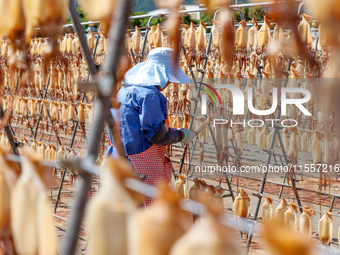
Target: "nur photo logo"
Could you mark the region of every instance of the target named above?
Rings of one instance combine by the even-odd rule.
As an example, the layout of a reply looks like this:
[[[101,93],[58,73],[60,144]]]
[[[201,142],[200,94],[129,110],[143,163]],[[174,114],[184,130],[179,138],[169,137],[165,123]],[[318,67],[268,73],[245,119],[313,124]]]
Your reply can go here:
[[[303,104],[307,103],[311,98],[311,92],[304,88],[298,88],[286,87],[281,89],[281,115],[286,116],[287,114],[287,105],[295,105],[304,115],[308,116],[312,115],[306,108]],[[218,84],[213,87],[204,83],[200,83],[210,89],[218,98],[220,102],[221,106],[223,106],[221,97],[215,89],[227,89],[231,92],[233,104],[232,107],[232,113],[235,115],[245,115],[245,98],[244,94],[241,89],[234,85],[222,84]],[[270,108],[261,110],[255,108],[253,104],[253,88],[247,88],[248,92],[247,105],[250,112],[256,115],[263,116],[273,114],[277,108],[278,104],[278,88],[274,87],[272,89],[272,104]],[[200,89],[208,94],[201,93],[201,114],[206,116],[207,112],[207,94],[211,97],[216,106],[216,101],[213,95],[207,89],[201,88]],[[289,98],[288,94],[294,94],[298,93],[305,96],[301,98]]]

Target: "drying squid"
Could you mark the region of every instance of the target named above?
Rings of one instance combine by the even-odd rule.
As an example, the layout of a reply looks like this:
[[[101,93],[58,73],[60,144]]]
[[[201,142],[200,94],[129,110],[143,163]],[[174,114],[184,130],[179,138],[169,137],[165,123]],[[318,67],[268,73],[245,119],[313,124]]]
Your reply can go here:
[[[192,62],[196,60],[196,28],[193,22],[191,22],[190,27],[186,32],[185,38],[186,56],[188,60],[188,64],[191,65],[194,63]]]
[[[283,225],[278,224],[274,220],[264,224],[263,235],[266,245],[268,249],[268,254],[283,255],[310,255],[315,254],[313,243],[308,239],[302,236],[297,233],[292,232],[290,229]]]
[[[302,15],[301,13],[302,19],[302,20],[298,26],[298,30],[299,36],[303,43],[309,45],[311,45],[313,39],[311,33],[311,29],[309,24],[310,18],[309,16],[303,13]]]
[[[78,122],[79,122],[82,129],[82,136],[85,135],[85,105],[81,102],[79,102],[78,113]]]
[[[16,174],[15,165],[7,160],[6,159],[6,151],[1,146],[0,151],[0,163],[2,167],[0,169],[0,238],[4,246],[8,245],[11,241],[10,242],[11,234],[11,202],[12,190],[16,180]]]
[[[72,159],[74,160],[75,159],[77,155],[74,149],[72,147],[71,150],[69,154],[67,156],[67,160],[72,160]],[[73,184],[75,180],[76,176],[74,171],[71,168],[70,179],[71,184]]]
[[[38,155],[43,159],[45,159],[45,156],[46,146],[43,142],[39,142],[38,144],[37,151]]]
[[[53,164],[54,166],[52,170],[53,175],[55,178],[57,174],[56,163],[56,152],[57,154],[56,147],[53,145],[51,145],[51,146],[48,157],[49,157],[49,159]]]
[[[326,33],[323,25],[321,23],[318,30],[319,38],[319,43],[323,50],[326,50],[329,45],[329,39],[327,33]]]
[[[335,151],[333,143],[333,140],[329,131],[327,130],[325,130],[325,134],[324,149],[324,157],[323,161],[328,167],[334,165],[335,162],[334,157]]]
[[[65,160],[66,158],[66,151],[63,145],[62,145],[58,151],[57,154],[57,159],[61,161]]]
[[[242,20],[239,25],[238,29],[236,30],[235,37],[235,46],[236,46],[238,51],[242,51],[245,49],[246,49],[248,41],[248,28],[245,21],[243,20]]]
[[[305,236],[311,238],[312,234],[312,222],[311,217],[314,213],[315,216],[315,211],[306,206],[303,207],[303,212],[300,217],[300,221],[299,226],[300,232]]]
[[[60,161],[66,160],[67,156],[66,158],[66,151],[63,145],[59,148],[59,149],[57,153],[57,159]],[[61,178],[62,177],[65,170],[63,169],[65,168],[62,168],[60,174],[61,174]]]
[[[12,219],[11,224],[16,251],[20,254],[57,254],[57,242],[53,218],[51,211],[49,199],[47,195],[46,178],[44,171],[39,164],[41,158],[27,152],[25,152],[22,161],[22,173],[12,193],[11,214]]]
[[[255,133],[256,129],[253,125],[253,128],[252,126],[248,132],[248,136],[247,141],[248,141],[248,145],[255,145]]]
[[[197,69],[201,67],[201,62],[203,61],[206,50],[207,43],[206,32],[206,26],[201,20],[198,28],[195,33],[196,33],[196,51],[198,56],[197,57]]]
[[[246,192],[242,189],[238,190],[239,193],[234,202],[233,207],[234,216],[237,218],[248,218],[249,216],[250,199]],[[243,234],[241,231],[241,235]]]
[[[242,135],[243,127],[241,125],[237,125],[237,127],[234,133],[233,138],[232,137],[235,147],[235,152],[236,158],[239,162],[237,163],[240,163],[240,157],[242,156],[243,152],[243,144]]]
[[[284,42],[284,33],[282,27],[277,24],[276,23],[274,30],[273,37],[273,41],[274,41],[281,44],[281,46]]]
[[[214,132],[215,137],[218,138],[216,141],[217,155],[217,161],[219,165],[222,165],[223,163],[223,139],[219,139],[222,138],[223,136],[222,129],[224,128],[219,125],[215,125]]]
[[[286,212],[288,208],[288,204],[284,198],[283,197],[280,203],[275,210],[275,220],[278,220],[276,221],[283,224],[284,222],[285,216],[285,212]]]
[[[190,91],[189,84],[182,84],[182,88],[183,96],[182,96],[180,104],[181,104],[182,111],[185,112],[186,108],[188,107],[189,112],[191,107],[190,96]]]
[[[66,52],[70,57],[72,54],[72,42],[74,37],[73,34],[69,34],[67,35],[66,46]]]
[[[51,144],[48,144],[46,149],[45,150],[44,155],[44,159],[49,160],[50,160],[50,153],[49,155],[51,148]]]
[[[80,0],[79,3],[80,7],[84,10],[85,14],[92,20],[100,20],[102,21],[101,28],[103,31],[108,31],[111,23],[112,17],[112,16],[115,12],[115,8],[118,1],[114,0],[104,1],[106,2],[100,2],[93,0]]]
[[[265,16],[264,18],[264,22],[259,31],[259,45],[263,51],[266,46],[271,42],[270,21],[269,23],[269,21]]]
[[[142,202],[142,197],[137,193],[126,188],[123,184],[125,180],[129,178],[136,179],[130,164],[124,159],[115,160],[107,159],[103,172],[102,184],[98,192],[89,204],[88,211],[88,218],[87,220],[91,234],[91,238],[89,242],[89,254],[101,254],[105,255],[114,254],[129,254],[130,247],[128,245],[129,231],[128,227],[129,217],[138,207]],[[115,197],[111,195],[115,193]]]
[[[224,12],[222,24],[221,38],[220,42],[221,54],[222,58],[221,59],[225,64],[230,65],[232,61],[234,53],[235,35],[235,30],[234,23],[232,19],[231,12],[225,10]],[[229,65],[228,71],[230,71],[230,67]]]
[[[294,164],[297,164],[298,162],[298,153],[297,138],[298,130],[295,128],[290,129],[292,130],[289,142],[288,151],[288,157],[290,162]]]
[[[42,100],[43,107],[43,111],[44,119],[45,120],[41,121],[41,123],[46,131],[48,131],[48,120],[47,122],[48,116],[49,101],[45,100]]]
[[[75,111],[75,107],[73,103],[71,102],[70,102],[68,107],[68,111],[67,116],[68,116],[68,120],[74,122],[77,120],[77,116]],[[72,125],[70,129],[71,129],[71,132],[73,132],[73,130],[74,126]]]
[[[263,73],[264,76],[261,83],[261,109],[264,109],[269,107],[270,105],[270,93],[268,81],[269,81],[269,75],[264,70]]]
[[[321,134],[319,130],[316,130],[314,133],[312,143],[312,153],[313,163],[316,164],[320,164],[322,161],[322,154],[320,140]]]
[[[172,246],[186,231],[186,226],[183,225],[183,221],[189,220],[188,216],[184,215],[179,212],[178,199],[167,187],[163,186],[161,188],[161,195],[153,204],[149,206],[147,212],[143,209],[137,212],[132,220],[133,220],[133,232],[131,243],[129,244],[131,248],[131,254],[138,254],[142,255],[153,254],[169,254]]]
[[[329,246],[332,240],[333,226],[333,218],[330,212],[328,211],[324,211],[324,215],[323,216],[319,221],[318,226],[318,230],[319,238],[322,243]]]
[[[224,212],[224,206],[223,195],[224,191],[221,186],[216,186],[215,188],[214,186],[215,192],[212,199],[212,207],[218,212]]]
[[[125,43],[125,45],[128,55],[131,56],[130,54],[132,49],[131,31],[129,30],[127,30],[124,41]]]
[[[52,1],[36,0],[38,1],[23,0],[23,7],[26,27],[25,31],[26,35],[26,41],[29,42],[32,36],[36,33],[35,28],[39,27],[41,32],[53,38],[53,42],[55,42],[58,36],[62,31],[62,26],[66,20],[66,9],[68,6],[68,0]],[[58,46],[56,43],[52,43],[56,52]]]
[[[288,153],[288,151],[289,147],[287,133],[288,135],[288,129],[286,128],[282,133],[282,140],[283,146],[285,150],[286,153]]]
[[[92,124],[93,120],[93,105],[91,104],[87,104],[86,107],[88,114],[88,118],[89,124]]]
[[[187,197],[186,192],[187,194],[186,189],[186,180],[184,176],[180,174],[179,173],[177,181],[175,183],[174,191],[177,196],[185,198]]]
[[[135,29],[136,29],[134,34],[133,34],[131,38],[132,42],[132,52],[134,53],[135,57],[135,62],[137,62],[137,61],[140,56],[142,49],[142,43],[143,43],[141,31],[140,31],[139,27],[136,26]]]
[[[67,127],[68,115],[68,108],[70,107],[69,104],[68,104],[64,102],[62,102],[62,106],[61,111],[62,118],[61,119],[63,123],[63,125]],[[65,130],[67,130],[66,127]]]
[[[36,151],[37,151],[38,144],[37,143],[36,139],[33,139],[33,141],[30,147],[31,150]]]
[[[265,126],[260,133],[259,138],[259,142],[258,146],[259,150],[263,150],[263,149],[267,148],[267,140],[266,142],[268,128],[269,127]]]
[[[157,28],[153,35],[153,38],[154,48],[162,47],[163,41],[163,37],[164,37],[162,29],[159,23],[157,24]]]
[[[223,226],[218,220],[219,214],[215,213],[212,208],[208,213],[203,220],[196,223],[173,245],[169,254],[172,255],[187,255],[191,254],[202,255],[206,254],[223,255],[221,254],[236,255],[241,254],[241,252],[237,246],[234,239],[235,235],[235,231],[231,228]]]
[[[309,141],[309,137],[307,132],[304,132],[303,136],[302,134],[301,150],[304,151],[308,151]]]
[[[201,189],[201,185],[199,180],[197,179],[199,178],[195,178],[194,181],[194,183],[192,187],[190,188],[189,193],[189,199],[197,201],[199,197],[199,194]]]
[[[273,217],[273,208],[272,204],[273,200],[270,197],[266,196],[265,197],[265,201],[262,206],[262,220],[264,221],[268,221],[272,219]]]
[[[220,33],[218,25],[218,21],[213,19],[212,22],[213,22],[212,29],[212,41],[215,48],[215,54],[217,58],[219,57],[220,53]]]
[[[291,229],[291,230],[296,231],[297,231],[297,218],[296,213],[298,213],[298,210],[296,205],[292,203],[288,203],[288,209],[285,211],[284,220],[285,225]]]
[[[24,35],[25,27],[25,20],[23,12],[24,12],[21,0],[15,0],[11,1],[1,0],[0,3],[0,21],[2,25],[1,24],[0,30],[0,34],[4,37],[9,38],[13,44],[17,38],[18,40],[18,35]]]
[[[152,24],[150,31],[148,33],[147,38],[148,36],[149,50],[150,50],[154,48],[154,34],[157,29],[157,27],[153,25]]]
[[[258,24],[254,18],[252,20],[253,25],[248,31],[248,45],[250,49],[255,51],[256,50],[258,46],[259,28]]]
[[[93,32],[90,29],[89,34],[89,36],[87,38],[87,42],[91,53],[94,53],[95,44],[96,38]]]
[[[51,101],[50,104],[50,113],[51,121],[58,121],[59,117],[59,104],[57,102]]]

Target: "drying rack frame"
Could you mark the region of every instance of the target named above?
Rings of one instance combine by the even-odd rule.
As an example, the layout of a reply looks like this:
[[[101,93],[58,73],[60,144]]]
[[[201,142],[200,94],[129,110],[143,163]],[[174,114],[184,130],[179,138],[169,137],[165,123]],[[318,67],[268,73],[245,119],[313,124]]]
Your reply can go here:
[[[94,119],[92,129],[87,141],[87,157],[81,161],[77,160],[69,161],[66,165],[71,168],[80,170],[80,177],[79,181],[76,185],[73,208],[71,212],[70,223],[65,240],[62,246],[62,254],[74,254],[76,250],[77,241],[87,199],[91,184],[92,175],[98,174],[85,165],[93,165],[98,155],[99,142],[106,122],[110,131],[115,133],[115,123],[110,111],[110,98],[112,91],[115,87],[115,75],[118,65],[119,59],[124,49],[124,38],[129,14],[132,8],[132,0],[120,0],[118,5],[109,34],[111,41],[108,57],[106,62],[101,68],[103,76],[95,82],[86,85],[87,89],[91,87],[94,91],[98,92],[98,96],[95,102],[94,112]],[[80,41],[81,46],[89,68],[89,75],[94,76],[98,73],[87,45],[85,33],[75,9],[75,1],[71,0],[69,7],[69,12],[71,16]],[[274,125],[275,128],[268,153],[267,164],[269,164],[273,153],[273,147],[277,135],[286,163],[288,162],[283,146],[278,125]],[[260,190],[258,194],[258,200],[254,216],[256,222],[266,181],[267,173],[263,177]],[[18,154],[17,149],[17,145],[14,140],[12,132],[9,124],[6,124],[5,130],[14,154]],[[192,128],[198,101],[200,98],[200,91],[198,88],[195,104],[193,110],[193,118],[191,119],[189,129]],[[238,5],[233,8],[258,6],[261,5],[270,5],[274,3],[264,3],[260,4],[252,4]],[[140,16],[130,18],[144,18],[149,17],[148,30],[152,20],[155,16],[140,15]],[[252,239],[252,229],[247,242],[247,250],[248,252]],[[332,194],[331,211],[333,208],[335,197],[340,198],[340,195]],[[212,37],[210,36],[206,54],[209,54]],[[216,143],[211,126],[209,126],[209,130],[212,136],[216,148]],[[147,32],[143,44],[142,54],[144,53],[147,37]],[[201,84],[198,85],[192,71],[190,69],[196,87],[199,88]],[[205,70],[208,58],[204,58],[203,70]],[[184,161],[184,157],[178,172],[180,174]],[[297,189],[294,189],[297,200],[300,201],[297,193]],[[282,187],[280,193],[281,197],[283,187],[288,185],[281,183]],[[1,106],[1,117],[5,115]],[[49,81],[46,85],[45,95],[47,93],[48,85]],[[230,183],[228,176],[225,176],[227,183]],[[299,8],[299,14],[303,5],[302,2]],[[74,134],[70,146],[72,147],[74,139]],[[231,194],[233,189],[228,184]],[[204,71],[201,75],[201,82],[204,75]],[[298,202],[300,210],[302,203]],[[83,92],[82,100],[85,98]],[[201,12],[207,9],[200,9]],[[186,146],[183,153],[185,155]],[[119,155],[123,155],[122,150]],[[296,185],[294,180],[293,187]]]

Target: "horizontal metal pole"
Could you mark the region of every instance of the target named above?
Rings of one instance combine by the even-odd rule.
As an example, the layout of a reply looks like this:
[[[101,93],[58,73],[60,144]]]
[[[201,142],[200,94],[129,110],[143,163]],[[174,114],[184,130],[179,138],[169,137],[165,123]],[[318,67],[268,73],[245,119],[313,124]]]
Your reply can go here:
[[[260,3],[252,3],[244,4],[230,5],[229,8],[234,9],[238,8],[251,7],[258,7],[256,6],[262,7],[269,6],[274,4],[274,2],[264,2]],[[147,14],[132,16],[129,17],[130,20],[145,18],[149,18],[152,16],[165,16],[170,14],[169,10],[168,12],[161,13],[155,14]],[[194,13],[198,12],[202,12],[207,11],[207,8],[198,8],[200,9],[190,10],[182,10],[177,13],[183,14]],[[102,22],[100,21],[88,21],[90,22],[85,22],[79,23],[82,25],[90,25],[99,24]],[[72,24],[66,24],[62,26],[65,27],[71,27],[74,25]],[[296,1],[299,2],[301,2],[301,0]]]
[[[58,215],[53,213],[52,215],[56,218],[67,223],[68,223],[70,222],[66,219]],[[81,230],[82,229],[88,232],[89,232],[89,229],[85,228],[86,227],[81,226]]]
[[[242,8],[246,7],[269,6],[274,4],[274,2],[264,2],[262,3],[252,3],[244,4],[230,5],[229,8],[233,9]],[[184,14],[200,12],[203,12],[209,10],[206,8],[198,8],[200,9],[190,10],[182,10],[177,13]],[[130,16],[129,19],[133,19],[148,18],[156,15],[158,15],[154,13],[152,14],[146,14],[142,15]],[[159,16],[163,16],[168,15],[170,14],[169,10],[168,12],[160,13],[158,13]],[[217,9],[219,8],[214,8]]]
[[[101,21],[90,21],[86,22],[81,22],[80,24],[84,26],[85,25],[90,25],[101,24]],[[74,26],[74,24],[72,23],[68,24],[63,25],[64,28],[66,28]]]

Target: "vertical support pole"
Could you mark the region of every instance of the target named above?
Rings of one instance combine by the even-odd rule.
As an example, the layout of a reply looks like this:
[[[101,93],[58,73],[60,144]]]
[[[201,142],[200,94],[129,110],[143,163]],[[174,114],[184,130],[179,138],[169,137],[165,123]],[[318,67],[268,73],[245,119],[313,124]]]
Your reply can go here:
[[[92,67],[94,66],[95,68],[95,63],[94,61],[99,40],[100,36],[98,35],[96,39],[95,47],[93,51],[93,56],[92,58],[91,53],[86,40],[86,36],[83,28],[79,22],[80,26],[78,26],[77,21],[77,17],[80,23],[80,21],[78,15],[75,11],[75,8],[72,8],[72,3],[70,2],[69,12],[71,13],[71,16],[73,20],[75,28],[79,38],[83,38],[80,41],[81,46],[83,50],[85,56],[89,56],[90,57],[85,57],[86,60],[89,68],[88,76],[87,77],[87,81],[89,81],[90,75],[94,75],[97,73],[97,69]],[[56,213],[60,199],[62,189],[66,174],[66,170],[65,168],[63,174],[61,177],[61,181],[59,186],[56,200],[54,208],[54,213]],[[73,131],[69,146],[69,148],[72,148],[79,123],[79,120],[77,120]],[[85,97],[85,92],[83,92],[82,95],[81,101],[83,104]],[[86,55],[85,52],[90,52],[90,55]],[[90,66],[92,66],[91,70]]]
[[[36,127],[35,130],[33,137],[34,140],[36,138],[39,127],[40,122],[42,115],[43,107],[43,103],[42,103],[40,108],[39,117],[37,121]],[[42,99],[45,99],[47,94],[48,89],[50,81],[50,72],[49,74],[46,86]]]
[[[299,5],[297,14],[300,15],[303,8],[304,2],[302,1]]]
[[[282,143],[281,138],[279,134],[279,130],[276,122],[274,125],[274,130],[270,145],[269,151],[273,151],[275,140],[276,135],[278,135],[281,145]],[[252,225],[249,234],[247,242],[246,253],[247,255],[249,252],[250,247],[252,240],[255,225]],[[263,197],[259,195],[253,218],[255,222],[256,221],[258,216],[259,211],[262,198]],[[267,177],[268,171],[266,171],[263,176],[259,192],[262,196],[263,193]],[[268,155],[266,163],[267,169],[271,159],[272,153],[268,153]],[[281,108],[279,108],[276,115],[276,119],[279,119],[281,114]],[[283,87],[286,87],[286,85],[288,81],[288,76],[286,76],[283,83]],[[290,69],[291,65],[291,59],[289,59],[288,62],[287,69],[287,73]],[[284,155],[286,159],[286,157],[284,149],[283,150]]]
[[[193,72],[192,68],[189,64],[189,69],[195,86],[197,90],[196,100],[194,106],[191,121],[190,119],[189,129],[189,131],[192,127],[195,116],[196,111],[198,102],[200,95],[200,89],[202,85],[201,84],[203,80],[204,76],[204,71],[206,67],[209,53],[212,42],[212,32],[211,30],[209,40],[206,51],[206,58],[204,59],[203,68],[199,85],[197,85],[196,79]],[[181,174],[184,163],[185,155],[189,145],[185,145],[185,146],[180,163],[178,173]],[[234,195],[232,191],[231,184],[228,177],[227,173],[224,173],[225,179],[233,201],[235,200]],[[217,152],[217,146],[215,137],[210,124],[209,125],[209,130],[213,140],[214,145]],[[197,142],[197,138],[196,140],[192,151],[192,155],[190,159],[190,164],[192,161],[195,150]],[[214,19],[216,19],[217,14],[220,10],[217,10],[214,15]],[[182,44],[182,48],[185,55],[185,49]],[[194,171],[191,171],[191,175],[192,173]]]
[[[246,253],[247,255],[249,252],[250,246],[252,239],[255,225],[256,224],[252,225],[250,230],[247,242]],[[273,135],[271,139],[269,150],[272,151],[274,147],[275,137],[279,131],[277,125],[277,123],[275,123],[275,125]],[[263,196],[258,196],[257,200],[258,199],[255,210],[253,220],[256,221],[258,216],[259,211],[262,198],[262,197]],[[263,175],[263,176],[259,192],[262,195],[263,193],[267,177],[268,171],[266,171]],[[272,154],[271,151],[268,155],[266,163],[267,169],[271,159]],[[278,109],[276,117],[277,120],[281,114],[281,109]]]
[[[105,118],[110,114],[110,97],[115,84],[115,76],[119,63],[119,59],[123,51],[124,43],[124,36],[126,32],[126,28],[128,23],[128,17],[131,11],[133,0],[121,0],[117,3],[117,7],[112,19],[112,23],[109,34],[110,38],[109,55],[103,66],[103,76],[100,81],[99,86],[102,95],[99,96],[95,103],[94,112],[94,119],[91,133],[88,139],[87,146],[88,156],[81,162],[82,164],[93,163],[96,161],[100,142],[100,137],[103,131]],[[73,207],[70,218],[70,223],[62,249],[60,254],[71,255],[75,254],[80,227],[83,219],[87,196],[91,186],[92,175],[83,172],[76,188]]]
[[[7,123],[4,128],[5,132],[11,147],[13,153],[17,155],[19,154],[16,142],[15,143],[14,138],[10,127],[10,123]],[[1,105],[0,106],[0,119],[2,119],[5,115],[5,113]]]
[[[94,65],[95,65],[94,58],[95,60],[96,51],[98,44],[100,36],[98,35],[96,39],[95,47],[93,51],[93,57],[90,56],[90,58],[85,60],[92,62],[91,63]],[[71,139],[69,146],[71,149],[73,146],[73,145],[75,137],[79,123],[79,121],[78,119],[75,123],[75,125]],[[98,72],[97,71],[96,69],[91,70],[90,68],[89,71],[87,78],[87,81],[89,81],[90,75],[94,75]],[[86,42],[83,46],[83,44],[81,44],[83,49],[87,48],[88,50],[89,51],[90,51],[88,46]],[[83,91],[81,101],[83,103],[85,98],[85,94]],[[84,33],[84,31],[82,28],[81,30],[77,30],[77,32]]]
[[[335,196],[333,194],[330,207],[330,211],[334,210],[333,209],[335,200]]]
[[[192,128],[198,103],[198,99],[200,96],[200,88],[201,88],[204,76],[204,72],[208,61],[208,57],[210,50],[210,49],[212,42],[212,30],[210,33],[208,44],[206,50],[206,55],[204,59],[203,66],[203,71],[201,75],[200,82],[197,88],[196,100],[192,111],[192,116],[190,120],[189,127],[188,129],[191,130]],[[178,174],[181,174],[184,162],[185,155],[189,145],[185,145],[180,163],[179,168]],[[219,10],[217,10],[214,15],[214,19],[216,19],[216,16]]]
[[[94,75],[97,71],[96,65],[92,59],[92,55],[89,48],[87,44],[87,39],[85,34],[84,29],[80,22],[80,20],[78,14],[76,10],[76,1],[74,0],[70,0],[68,12],[73,22],[73,24],[78,36],[80,45],[81,45],[89,70],[90,73]]]
[[[292,188],[294,191],[294,192],[300,212],[302,213],[303,212],[302,205],[300,200],[299,195],[296,188],[296,181],[297,180],[293,179],[293,174],[291,171],[291,175],[290,178],[292,181]],[[283,144],[282,139],[280,133],[278,133],[278,136],[279,142],[281,145],[282,152],[285,160],[286,165],[288,165],[288,160]],[[282,184],[280,192],[280,196],[282,195],[283,187],[284,187]],[[285,181],[287,177],[287,173],[285,173],[284,180]]]
[[[283,191],[284,186],[282,184],[280,190],[279,194],[279,198],[281,199]],[[287,177],[287,173],[286,172],[283,179],[283,183],[285,183]]]
[[[142,48],[141,55],[138,62],[140,63],[143,60],[144,54],[145,49],[147,40],[148,34],[150,30],[151,22],[154,17],[158,17],[156,16],[151,16],[148,21],[147,29],[145,34],[143,43]]]

